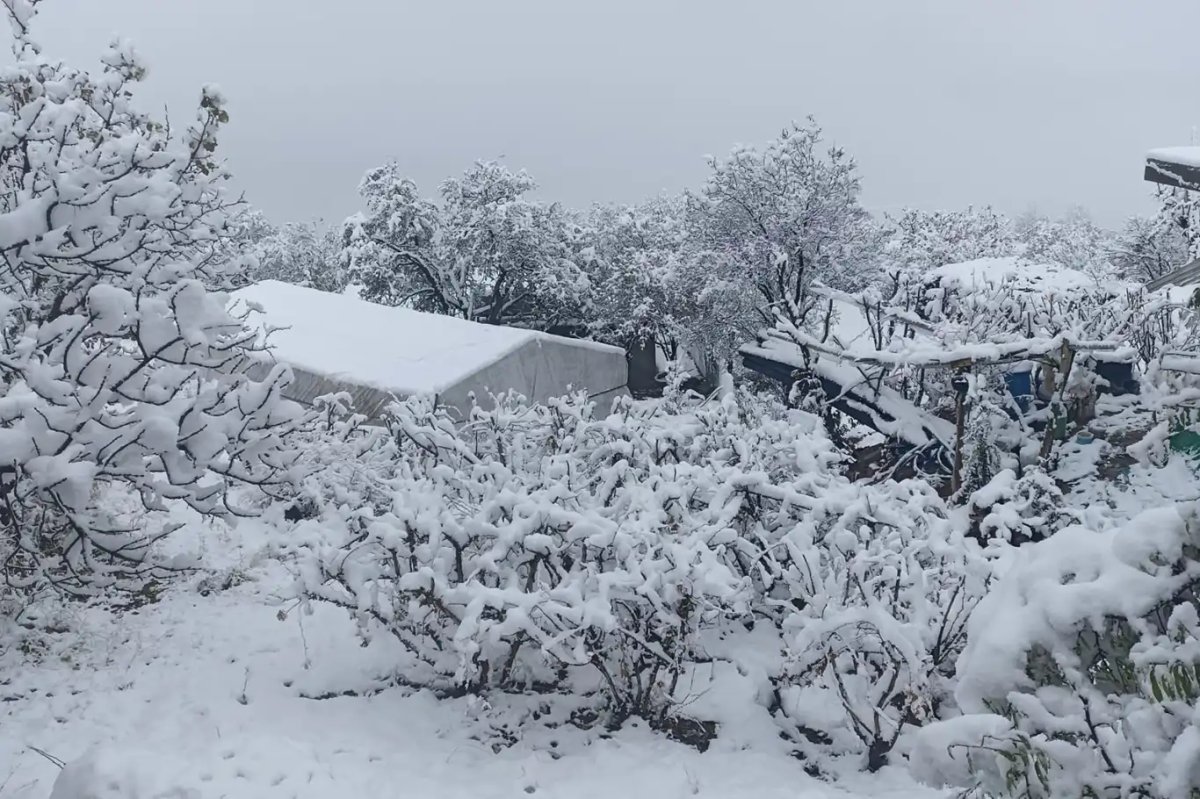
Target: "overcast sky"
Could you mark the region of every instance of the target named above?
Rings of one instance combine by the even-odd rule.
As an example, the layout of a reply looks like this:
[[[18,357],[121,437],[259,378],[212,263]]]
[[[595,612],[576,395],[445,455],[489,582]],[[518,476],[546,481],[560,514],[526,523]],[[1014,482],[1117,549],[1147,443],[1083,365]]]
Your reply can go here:
[[[151,67],[146,100],[170,105],[174,119],[189,115],[203,83],[218,83],[229,99],[232,119],[221,148],[250,199],[276,221],[343,217],[357,209],[355,186],[367,168],[394,158],[431,195],[439,181],[479,158],[500,158],[535,175],[544,196],[580,206],[597,201],[632,202],[656,192],[698,186],[706,173],[703,155],[726,153],[734,143],[763,143],[790,120],[815,115],[831,139],[845,146],[861,165],[865,202],[874,211],[990,204],[1014,214],[1032,207],[1054,214],[1080,204],[1106,225],[1150,207],[1148,186],[1141,181],[1141,157],[1149,147],[1190,143],[1200,122],[1200,3],[1196,0],[899,0],[798,2],[618,0],[585,3],[550,0],[46,0],[40,36],[48,53],[91,63],[115,32],[132,39]]]

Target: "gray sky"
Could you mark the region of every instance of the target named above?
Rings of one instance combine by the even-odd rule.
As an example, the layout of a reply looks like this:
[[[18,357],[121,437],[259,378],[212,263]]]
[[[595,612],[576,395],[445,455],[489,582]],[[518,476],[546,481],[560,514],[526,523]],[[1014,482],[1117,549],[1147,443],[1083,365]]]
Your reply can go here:
[[[343,217],[357,209],[355,186],[366,168],[395,158],[429,195],[440,180],[479,158],[499,157],[535,175],[544,196],[580,206],[596,201],[634,201],[654,193],[699,185],[705,174],[704,154],[725,154],[737,142],[761,144],[791,120],[812,114],[860,162],[866,204],[874,211],[990,204],[1014,214],[1032,207],[1052,214],[1080,204],[1106,225],[1151,207],[1140,158],[1148,147],[1190,143],[1200,119],[1200,3],[1195,0],[882,0],[799,2],[624,0],[585,3],[550,0],[45,0],[40,37],[48,53],[90,63],[115,32],[132,39],[151,67],[146,100],[170,105],[176,121],[190,115],[202,83],[218,83],[229,98],[232,120],[221,146],[248,197],[274,220]]]

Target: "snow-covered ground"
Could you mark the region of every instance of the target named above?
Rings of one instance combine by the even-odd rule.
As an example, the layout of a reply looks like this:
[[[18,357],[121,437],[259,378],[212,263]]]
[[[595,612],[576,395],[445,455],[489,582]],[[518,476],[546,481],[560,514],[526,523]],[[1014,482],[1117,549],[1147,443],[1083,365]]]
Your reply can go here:
[[[31,653],[9,652],[0,686],[0,799],[65,799],[179,797],[436,797],[440,799],[527,796],[583,798],[686,797],[887,797],[909,799],[942,795],[916,785],[898,768],[872,776],[849,774],[836,785],[816,780],[771,737],[768,718],[750,719],[702,753],[634,723],[612,735],[571,725],[527,724],[520,740],[505,746],[501,729],[519,710],[483,707],[467,700],[438,700],[424,692],[378,687],[392,654],[387,640],[362,648],[344,611],[319,606],[311,616],[292,611],[279,598],[290,577],[280,563],[243,549],[221,550],[222,533],[206,530],[210,560],[241,564],[233,587],[202,595],[199,576],[182,580],[153,603],[119,615],[96,608],[82,609],[68,621],[71,631],[48,637],[45,649]],[[64,773],[39,751],[68,762]]]

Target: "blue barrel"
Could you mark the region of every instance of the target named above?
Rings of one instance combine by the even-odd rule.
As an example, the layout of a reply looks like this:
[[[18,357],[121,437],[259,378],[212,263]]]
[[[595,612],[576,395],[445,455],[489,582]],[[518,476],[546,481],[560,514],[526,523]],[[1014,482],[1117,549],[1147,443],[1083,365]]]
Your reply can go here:
[[[1028,412],[1032,406],[1034,397],[1033,384],[1033,371],[1016,371],[1005,374],[1005,380],[1008,391],[1023,413]]]

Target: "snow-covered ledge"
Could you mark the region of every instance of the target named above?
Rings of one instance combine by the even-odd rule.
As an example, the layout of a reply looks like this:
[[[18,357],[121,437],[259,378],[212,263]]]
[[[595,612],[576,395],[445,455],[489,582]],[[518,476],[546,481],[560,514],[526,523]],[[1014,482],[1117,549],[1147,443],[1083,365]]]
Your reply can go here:
[[[1200,190],[1200,146],[1182,146],[1153,149],[1147,153],[1144,179],[1148,181],[1191,190]]]

